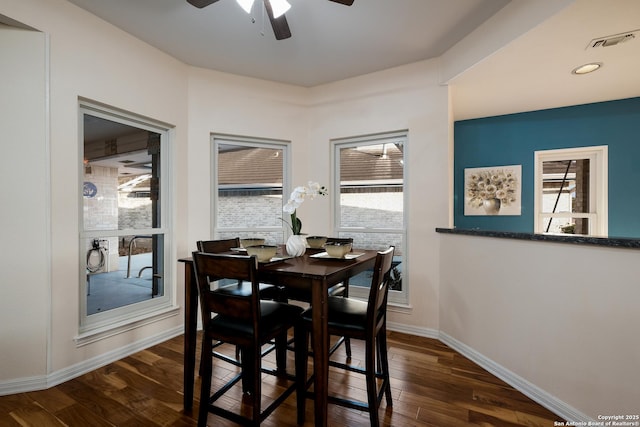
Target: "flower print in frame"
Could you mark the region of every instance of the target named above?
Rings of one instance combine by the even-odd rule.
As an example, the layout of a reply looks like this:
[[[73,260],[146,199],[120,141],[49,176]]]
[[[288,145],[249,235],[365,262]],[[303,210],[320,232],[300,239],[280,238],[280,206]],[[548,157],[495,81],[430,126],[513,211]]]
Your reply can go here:
[[[521,165],[511,165],[509,166],[502,166],[478,168],[465,168],[464,173],[464,216],[489,215],[521,215]]]

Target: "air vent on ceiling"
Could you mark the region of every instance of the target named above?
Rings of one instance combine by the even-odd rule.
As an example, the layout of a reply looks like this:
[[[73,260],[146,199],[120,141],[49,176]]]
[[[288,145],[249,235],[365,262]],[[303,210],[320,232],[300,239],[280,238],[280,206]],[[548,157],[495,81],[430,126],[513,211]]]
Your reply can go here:
[[[613,35],[609,36],[592,39],[586,49],[593,48],[608,47],[613,46],[633,40],[638,34],[640,30],[635,30],[627,32]]]

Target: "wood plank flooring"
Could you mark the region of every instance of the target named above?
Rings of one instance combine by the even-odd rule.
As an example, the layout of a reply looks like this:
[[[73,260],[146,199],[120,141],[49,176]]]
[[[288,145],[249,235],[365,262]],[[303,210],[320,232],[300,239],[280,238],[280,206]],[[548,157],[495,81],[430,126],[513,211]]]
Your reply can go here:
[[[195,426],[198,404],[196,400],[192,415],[182,412],[183,338],[180,336],[47,390],[0,397],[0,427],[19,426],[80,426]],[[380,410],[381,426],[427,426],[441,427],[458,426],[552,426],[560,418],[529,399],[437,340],[391,332],[388,341],[390,358],[393,407],[387,407],[383,400]],[[330,369],[330,392],[365,400],[365,387],[360,375]],[[359,411],[329,405],[329,424],[333,426],[369,426],[368,415]],[[268,427],[292,427],[296,425],[295,393],[262,424]],[[230,407],[241,408],[242,393],[237,391],[224,399]],[[361,363],[364,352],[361,344],[354,340],[352,363]],[[209,426],[237,426],[233,423],[210,414]],[[262,392],[267,400],[277,385],[269,376]],[[313,426],[313,402],[308,400],[305,426]],[[220,362],[216,360],[214,377],[221,379],[232,373],[232,369],[216,369]],[[337,360],[346,358],[343,347],[332,356]],[[200,382],[196,380],[196,397]],[[293,367],[293,358],[287,365]]]

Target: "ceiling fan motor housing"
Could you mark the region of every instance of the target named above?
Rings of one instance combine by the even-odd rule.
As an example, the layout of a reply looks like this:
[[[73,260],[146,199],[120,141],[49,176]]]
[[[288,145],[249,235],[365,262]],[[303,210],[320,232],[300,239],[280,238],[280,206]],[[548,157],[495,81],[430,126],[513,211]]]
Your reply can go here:
[[[263,0],[275,37],[278,40],[286,39],[291,37],[291,32],[284,13],[277,17],[274,16],[273,8],[271,4],[271,0]],[[188,3],[198,8],[203,8],[216,2],[219,0],[187,0]],[[328,0],[343,5],[350,6],[353,4],[354,0]]]

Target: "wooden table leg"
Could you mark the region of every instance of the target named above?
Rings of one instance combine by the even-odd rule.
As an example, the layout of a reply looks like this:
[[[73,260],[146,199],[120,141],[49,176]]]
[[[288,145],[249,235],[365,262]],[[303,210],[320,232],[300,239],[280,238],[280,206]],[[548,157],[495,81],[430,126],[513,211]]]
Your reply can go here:
[[[184,313],[185,317],[184,322],[184,390],[183,405],[185,412],[191,411],[193,404],[196,343],[197,325],[197,307],[198,299],[195,275],[192,262],[185,262],[185,302]]]
[[[314,360],[314,373],[315,377],[314,390],[315,397],[314,404],[315,427],[327,427],[328,399],[328,357],[329,341],[327,319],[327,302],[328,288],[326,282],[314,280],[312,284],[312,298],[313,316],[312,320],[313,328],[312,340]]]

